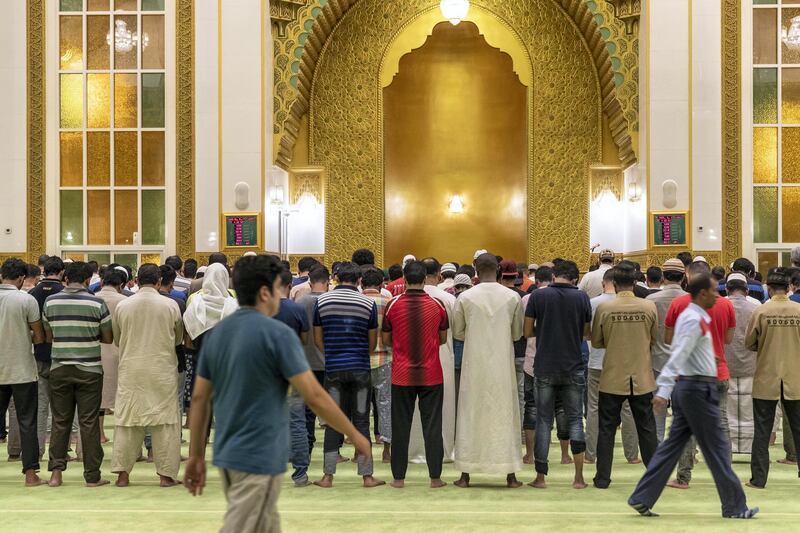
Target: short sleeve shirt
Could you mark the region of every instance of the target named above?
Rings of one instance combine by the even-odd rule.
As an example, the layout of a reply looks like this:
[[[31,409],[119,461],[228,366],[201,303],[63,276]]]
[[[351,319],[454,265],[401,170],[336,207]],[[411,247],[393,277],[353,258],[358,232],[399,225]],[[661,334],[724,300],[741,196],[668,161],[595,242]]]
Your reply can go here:
[[[40,315],[38,303],[32,296],[10,284],[1,284],[0,289],[0,385],[8,385],[35,382],[38,378],[36,361],[33,354],[30,325],[40,320]]]
[[[199,358],[198,375],[210,381],[213,388],[213,406],[216,422],[213,462],[217,467],[261,475],[277,475],[285,472],[289,456],[289,423],[286,399],[289,379],[310,369],[298,337],[288,326],[251,308],[242,308],[221,322],[205,336]]]
[[[309,331],[309,324],[305,309],[301,305],[286,298],[280,300],[280,307],[275,319],[287,325],[300,337],[301,333],[305,333]]]
[[[725,337],[729,329],[736,328],[736,315],[734,307],[728,299],[723,297],[718,297],[714,306],[707,311],[711,319],[711,329],[714,351],[716,358],[718,374],[718,380],[723,381],[730,379],[730,375],[725,355]],[[676,327],[677,320],[680,315],[691,303],[691,295],[687,294],[673,300],[667,313],[665,321],[665,326],[672,329]]]
[[[339,285],[333,290],[321,295],[317,300],[314,313],[314,326],[322,328],[325,356],[325,369],[327,373],[354,371],[370,371],[369,331],[378,329],[377,306],[372,299],[359,293],[356,287],[347,285]]]
[[[404,294],[395,298],[387,305],[382,326],[383,332],[392,332],[392,384],[400,386],[428,386],[443,384],[443,373],[439,356],[439,332],[449,330],[449,319],[444,305],[421,290],[407,289]]]
[[[534,376],[539,377],[548,377],[572,374],[583,370],[583,361],[582,348],[586,325],[592,321],[592,309],[589,297],[585,292],[572,285],[556,283],[545,288],[533,291],[530,296],[526,309],[525,316],[535,321],[536,343],[536,355],[534,363]]]

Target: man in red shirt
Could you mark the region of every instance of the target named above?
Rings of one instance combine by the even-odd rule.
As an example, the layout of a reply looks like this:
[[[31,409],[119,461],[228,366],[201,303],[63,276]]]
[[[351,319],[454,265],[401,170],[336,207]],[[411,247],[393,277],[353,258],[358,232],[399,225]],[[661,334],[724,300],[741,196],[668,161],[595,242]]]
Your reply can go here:
[[[391,345],[393,350],[391,410],[392,426],[392,444],[391,467],[394,480],[391,485],[396,488],[403,488],[408,462],[408,449],[415,404],[418,398],[431,489],[447,485],[441,479],[443,458],[442,413],[444,393],[442,368],[439,357],[439,346],[446,343],[449,324],[447,312],[443,304],[430,296],[423,290],[427,272],[424,263],[414,260],[407,263],[403,269],[406,288],[405,292],[387,304],[382,327],[382,338],[385,346]]]
[[[725,356],[725,345],[732,342],[736,326],[736,317],[734,307],[727,298],[717,298],[716,303],[708,312],[712,319],[711,330],[714,350],[716,358],[720,410],[724,432],[729,442],[730,436],[727,413],[727,394],[730,376]],[[696,452],[696,443],[693,437],[680,459],[677,472],[677,479],[669,481],[667,486],[680,489],[688,489]],[[665,343],[670,344],[678,317],[688,306],[691,301],[691,296],[687,294],[674,299],[671,304],[665,320]],[[689,283],[693,277],[703,273],[710,274],[710,266],[703,261],[695,261],[689,265],[686,271],[686,275]]]
[[[387,284],[386,289],[394,296],[398,296],[404,293],[406,289],[406,284],[405,277],[403,276]],[[417,260],[414,256],[409,254],[404,257],[402,265],[403,265],[403,268],[411,262]]]

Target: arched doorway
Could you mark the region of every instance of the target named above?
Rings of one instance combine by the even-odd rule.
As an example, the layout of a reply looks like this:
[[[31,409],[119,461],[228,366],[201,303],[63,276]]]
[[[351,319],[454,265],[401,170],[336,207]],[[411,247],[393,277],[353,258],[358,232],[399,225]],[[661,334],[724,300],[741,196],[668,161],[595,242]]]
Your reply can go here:
[[[511,56],[488,43],[475,23],[466,21],[454,26],[447,21],[436,24],[422,46],[404,55],[399,63],[399,71],[383,90],[385,241],[385,262],[399,262],[407,252],[422,257],[434,255],[445,261],[469,262],[474,250],[484,248],[508,258],[527,259],[526,210],[528,165],[528,90],[515,72]]]

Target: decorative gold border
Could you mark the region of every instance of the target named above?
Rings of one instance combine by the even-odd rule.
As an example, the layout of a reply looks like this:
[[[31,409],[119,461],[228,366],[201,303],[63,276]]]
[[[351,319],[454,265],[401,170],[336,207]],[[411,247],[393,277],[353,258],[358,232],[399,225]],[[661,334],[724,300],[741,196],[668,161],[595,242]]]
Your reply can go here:
[[[185,258],[195,256],[195,130],[194,117],[195,55],[194,36],[195,0],[176,0],[176,219],[176,253]]]
[[[45,54],[46,49],[45,0],[27,0],[26,10],[27,14],[26,44],[27,80],[27,147],[27,254],[29,262],[33,261],[46,252],[46,163],[45,158],[46,106],[45,97],[46,93]]]
[[[721,102],[722,168],[722,254],[725,265],[729,264],[742,254],[742,237],[741,224],[743,195],[742,186],[742,131],[741,42],[742,20],[741,0],[722,0],[721,11],[723,15],[721,22],[722,30],[721,54],[722,58],[721,78],[722,88]]]
[[[647,224],[648,226],[648,245],[651,250],[673,249],[677,252],[686,249],[692,250],[691,213],[688,209],[683,211],[649,211]],[[659,215],[685,215],[685,221],[686,243],[682,244],[665,244],[659,245],[655,244],[654,233],[654,225],[653,221],[654,217]]]
[[[220,226],[222,230],[219,241],[220,244],[219,249],[224,253],[232,252],[240,254],[249,251],[263,251],[264,229],[261,224],[263,220],[261,212],[228,212],[220,214]],[[227,234],[226,219],[229,217],[255,216],[257,220],[257,226],[258,230],[257,239],[257,244],[254,246],[227,246]]]

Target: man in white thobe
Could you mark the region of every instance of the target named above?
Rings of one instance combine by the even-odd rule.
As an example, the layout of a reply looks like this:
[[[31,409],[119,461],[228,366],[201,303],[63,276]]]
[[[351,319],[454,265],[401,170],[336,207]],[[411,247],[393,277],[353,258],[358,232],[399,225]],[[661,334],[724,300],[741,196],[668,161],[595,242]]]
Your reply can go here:
[[[111,471],[118,474],[117,486],[128,486],[129,475],[139,455],[146,429],[152,434],[153,456],[162,487],[177,485],[180,462],[180,417],[178,401],[178,377],[175,347],[183,342],[183,325],[179,308],[175,301],[158,293],[161,272],[155,264],[141,265],[138,274],[139,292],[118,304],[112,320],[115,344],[119,345],[119,370],[116,403],[116,422]]]
[[[456,404],[455,389],[455,369],[452,330],[454,309],[456,302],[456,297],[437,286],[441,281],[439,262],[434,258],[428,258],[421,261],[426,267],[427,274],[424,289],[427,294],[441,302],[447,313],[450,324],[447,334],[447,343],[440,345],[439,353],[444,379],[444,395],[442,413],[442,430],[444,457],[444,463],[452,462],[454,457]],[[416,407],[412,425],[409,448],[409,461],[415,463],[425,463],[424,442],[420,414]]]
[[[456,430],[455,465],[463,474],[455,485],[463,488],[469,487],[471,473],[506,474],[508,487],[515,488],[522,486],[514,474],[522,468],[520,441],[520,420],[513,347],[513,341],[522,336],[522,325],[519,319],[520,296],[497,283],[498,262],[496,256],[482,253],[474,262],[480,283],[459,297],[453,313],[453,337],[465,342],[461,373],[461,379]]]

